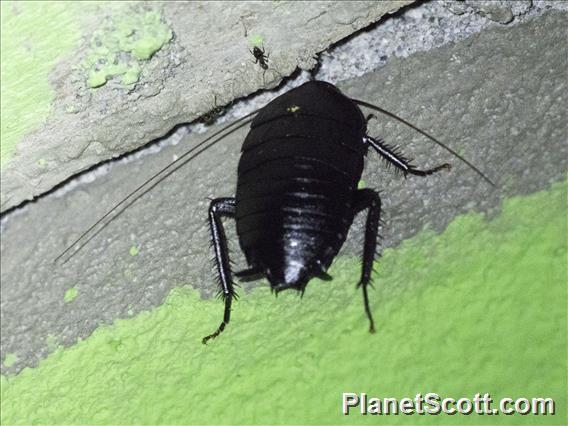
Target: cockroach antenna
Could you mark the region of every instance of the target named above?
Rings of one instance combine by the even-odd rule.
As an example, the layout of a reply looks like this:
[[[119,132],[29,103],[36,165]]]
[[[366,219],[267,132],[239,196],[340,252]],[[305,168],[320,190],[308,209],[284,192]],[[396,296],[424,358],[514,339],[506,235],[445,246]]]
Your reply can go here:
[[[251,122],[249,118],[258,112],[257,110],[244,116],[214,133],[187,151],[178,158],[162,169],[145,181],[115,205],[75,240],[62,252],[54,259],[54,263],[62,265],[68,261],[124,211],[140,198],[177,170],[223,139]],[[235,125],[239,125],[215,139],[215,137],[228,130]]]

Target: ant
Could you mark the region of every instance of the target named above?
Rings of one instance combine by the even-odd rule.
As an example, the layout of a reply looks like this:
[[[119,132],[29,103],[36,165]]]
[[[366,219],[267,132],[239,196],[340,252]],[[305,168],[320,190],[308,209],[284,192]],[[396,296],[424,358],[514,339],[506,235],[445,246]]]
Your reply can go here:
[[[260,48],[258,46],[254,46],[253,50],[249,50],[252,55],[254,56],[255,60],[254,64],[258,63],[262,69],[267,70],[268,66],[267,61],[270,55],[265,53],[264,47]]]
[[[208,126],[213,124],[216,120],[226,112],[227,107],[233,103],[231,102],[224,106],[219,106],[217,103],[217,98],[214,94],[214,108],[198,118],[199,122]]]

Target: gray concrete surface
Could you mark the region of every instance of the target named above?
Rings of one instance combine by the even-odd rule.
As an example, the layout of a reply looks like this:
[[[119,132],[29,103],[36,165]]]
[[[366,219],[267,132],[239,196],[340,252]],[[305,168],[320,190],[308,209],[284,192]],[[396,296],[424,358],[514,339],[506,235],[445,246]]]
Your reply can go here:
[[[83,70],[78,65],[89,55],[94,31],[100,30],[103,22],[113,22],[111,8],[92,17],[83,41],[74,54],[57,66],[50,79],[55,95],[50,114],[43,126],[25,137],[18,145],[15,152],[1,170],[0,207],[2,211],[44,193],[68,178],[100,162],[130,151],[166,134],[177,124],[192,121],[218,105],[223,105],[234,99],[248,95],[262,88],[273,86],[297,68],[308,69],[315,65],[314,54],[413,0],[395,1],[309,2],[149,2],[143,7],[160,10],[163,20],[173,30],[174,38],[143,65],[142,77],[136,84],[125,86],[116,81],[97,88],[89,88]],[[261,37],[270,57],[270,66],[266,71],[254,63],[249,52],[252,36]],[[132,13],[138,13],[139,5],[132,5]]]
[[[369,134],[382,136],[390,143],[399,144],[421,167],[449,160],[455,167],[451,173],[424,179],[402,179],[385,170],[384,163],[370,153],[365,174],[366,186],[381,189],[384,208],[383,247],[391,247],[427,226],[441,231],[458,213],[474,210],[495,214],[503,197],[536,191],[564,178],[567,168],[566,125],[566,13],[549,13],[517,26],[490,29],[457,43],[401,59],[393,59],[379,71],[343,83],[339,87],[350,96],[367,99],[412,120],[468,157],[500,185],[498,190],[492,190],[467,168],[411,131],[382,117],[371,122]],[[34,366],[58,345],[69,345],[89,335],[97,326],[159,305],[172,287],[188,283],[210,295],[216,290],[212,279],[206,213],[209,197],[233,195],[239,150],[245,131],[241,131],[201,156],[134,205],[63,267],[51,264],[55,255],[137,184],[203,138],[191,133],[177,145],[164,147],[159,153],[119,165],[89,185],[81,185],[59,197],[45,197],[3,223],[2,239],[2,274],[1,338],[2,360],[7,352],[18,355],[18,361],[10,367],[2,366],[3,373],[13,374],[26,366]],[[360,253],[362,219],[358,218],[342,254],[350,255]],[[232,226],[229,233],[237,264],[243,265]],[[73,286],[79,291],[75,301],[64,303],[64,293]],[[134,246],[139,251],[134,257],[128,252]]]
[[[427,51],[450,43],[454,43],[487,29],[504,26],[489,19],[486,14],[479,11],[480,2],[449,1],[415,2],[382,19],[380,23],[357,33],[323,52],[319,56],[319,68],[315,78],[336,84],[378,70],[393,58],[404,58],[417,52]],[[89,171],[79,174],[56,191],[57,197],[84,183],[91,183],[97,178],[112,170],[115,164],[121,164],[159,152],[162,147],[177,144],[187,133],[206,133],[210,126],[195,122],[190,124],[179,126],[173,134],[156,140],[140,150],[114,161],[103,163]],[[260,91],[249,97],[235,100],[231,105],[223,106],[224,114],[217,119],[218,124],[229,122],[260,108],[276,97],[310,79],[310,72],[303,71],[298,75],[285,79],[285,83],[277,90]],[[510,0],[492,1],[493,6],[511,13],[514,19],[506,25],[513,26],[552,10],[568,11],[568,2],[561,2],[546,0],[533,1],[527,0],[512,1]]]

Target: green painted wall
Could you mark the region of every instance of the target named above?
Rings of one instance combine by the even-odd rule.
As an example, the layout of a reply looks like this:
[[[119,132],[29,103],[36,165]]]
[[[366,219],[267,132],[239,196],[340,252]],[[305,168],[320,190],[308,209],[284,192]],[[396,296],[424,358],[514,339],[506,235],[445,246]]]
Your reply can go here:
[[[85,87],[94,88],[104,85],[109,79],[120,75],[122,84],[129,85],[137,82],[142,70],[141,63],[149,58],[173,37],[172,31],[163,21],[159,11],[134,7],[135,2],[83,2],[73,1],[61,2],[1,1],[2,42],[1,51],[1,104],[2,116],[0,132],[0,160],[2,165],[7,164],[17,145],[25,135],[38,129],[48,117],[56,94],[49,82],[49,76],[59,62],[67,59],[84,74]],[[86,51],[76,50],[83,36],[87,37],[88,47]],[[129,53],[129,59],[123,58],[123,53]],[[70,105],[67,112],[72,112],[74,107]],[[45,161],[40,159],[38,163],[41,167]]]
[[[120,83],[127,86],[138,82],[143,66],[142,62],[151,58],[161,47],[172,39],[174,32],[163,22],[161,13],[155,10],[146,10],[142,8],[125,8],[116,12],[112,18],[108,18],[100,24],[99,29],[95,31],[90,40],[89,52],[81,66],[84,70],[87,77],[86,81],[87,87],[94,88],[102,86],[111,78],[121,76]]]
[[[0,137],[0,155],[1,165],[5,164],[17,145],[25,134],[38,128],[48,115],[55,92],[50,86],[48,77],[56,63],[72,52],[81,37],[79,16],[86,11],[84,5],[77,2],[35,2],[1,1],[2,42],[1,51],[1,105],[2,115]]]
[[[387,250],[377,265],[376,289],[371,296],[378,332],[369,336],[360,294],[354,287],[359,268],[357,259],[339,259],[332,268],[333,282],[312,282],[302,300],[293,292],[284,293],[275,299],[265,286],[244,294],[234,306],[233,321],[221,338],[204,347],[200,338],[214,330],[222,316],[222,305],[216,300],[201,300],[197,292],[188,287],[176,289],[160,308],[97,330],[91,337],[67,349],[60,348],[34,369],[26,369],[16,376],[2,379],[2,424],[68,424],[91,423],[218,424],[323,423],[566,424],[567,250],[566,197],[568,182],[563,182],[546,191],[506,201],[500,215],[488,223],[477,213],[459,217],[440,235],[425,231],[393,250]],[[556,416],[394,416],[386,418],[340,414],[341,392],[361,392],[384,397],[412,396],[430,391],[455,398],[488,392],[494,397],[554,397],[558,406]]]

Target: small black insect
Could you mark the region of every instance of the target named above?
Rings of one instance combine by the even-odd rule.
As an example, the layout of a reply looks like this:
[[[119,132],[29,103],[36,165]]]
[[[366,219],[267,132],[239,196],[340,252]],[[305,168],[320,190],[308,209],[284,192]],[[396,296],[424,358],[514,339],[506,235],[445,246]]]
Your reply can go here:
[[[401,118],[375,105],[347,97],[330,83],[311,81],[280,96],[264,107],[227,126],[198,144],[149,179],[114,207],[82,235],[55,260],[70,258],[131,204],[178,169],[231,133],[250,123],[251,127],[243,144],[237,174],[236,196],[232,198],[218,198],[211,201],[208,214],[218,276],[220,294],[225,303],[223,320],[215,332],[203,338],[203,343],[218,336],[230,321],[231,305],[236,296],[222,216],[235,219],[240,245],[249,267],[233,275],[245,280],[266,277],[275,292],[291,288],[303,293],[311,278],[331,279],[327,270],[342,246],[356,214],[367,209],[361,276],[357,285],[362,288],[364,308],[369,321],[369,331],[374,332],[374,321],[369,307],[368,290],[376,249],[381,203],[378,193],[372,189],[357,189],[369,146],[405,175],[426,176],[451,167],[448,163],[426,170],[416,169],[405,157],[382,141],[367,134],[367,120],[358,106],[364,106],[401,121],[443,147],[465,163],[492,185],[485,175],[461,156],[428,134]]]
[[[198,118],[199,122],[206,125],[211,125],[216,122],[217,119],[223,115],[224,115],[227,109],[231,104],[225,105],[226,106],[221,105],[217,105],[217,98],[215,95],[214,100],[214,108],[204,114]]]
[[[249,50],[252,55],[254,56],[255,60],[254,64],[258,63],[260,67],[264,70],[268,70],[268,61],[267,63],[269,56],[270,55],[265,53],[264,47],[260,48],[258,46],[254,46],[253,50]]]

